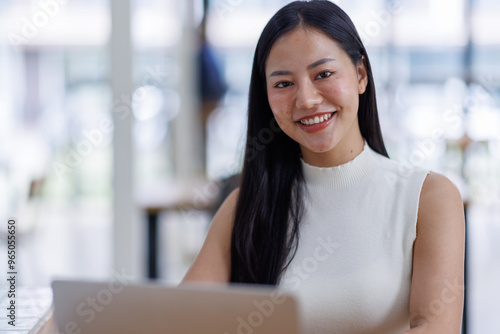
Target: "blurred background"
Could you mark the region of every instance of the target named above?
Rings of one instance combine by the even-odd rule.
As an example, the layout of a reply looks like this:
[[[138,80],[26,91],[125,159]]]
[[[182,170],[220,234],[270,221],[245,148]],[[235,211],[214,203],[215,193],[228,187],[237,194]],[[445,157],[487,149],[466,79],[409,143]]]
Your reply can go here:
[[[208,225],[221,200],[238,180],[231,176],[241,171],[246,123],[247,97],[254,48],[264,24],[287,0],[86,0],[0,0],[0,218],[0,249],[6,249],[6,220],[14,217],[17,225],[19,286],[48,286],[53,278],[107,279],[119,272],[139,280],[155,277],[169,283],[178,283],[201,247]],[[375,77],[382,128],[389,155],[409,167],[416,166],[443,173],[455,182],[461,191],[467,210],[467,307],[470,333],[497,333],[500,292],[500,92],[500,3],[496,0],[340,0],[336,2],[351,16],[367,48]],[[8,264],[6,255],[0,266]]]

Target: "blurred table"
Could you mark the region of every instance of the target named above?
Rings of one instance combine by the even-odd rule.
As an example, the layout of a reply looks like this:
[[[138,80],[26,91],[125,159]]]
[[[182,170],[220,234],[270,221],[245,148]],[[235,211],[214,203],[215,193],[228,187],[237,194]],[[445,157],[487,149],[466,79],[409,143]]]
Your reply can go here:
[[[203,178],[195,178],[188,180],[172,181],[158,184],[140,189],[136,193],[136,201],[141,209],[145,214],[147,218],[147,276],[150,280],[158,278],[158,252],[159,246],[158,229],[159,217],[160,213],[173,212],[186,212],[193,210],[214,211],[219,203],[219,186],[214,182],[210,182]]]

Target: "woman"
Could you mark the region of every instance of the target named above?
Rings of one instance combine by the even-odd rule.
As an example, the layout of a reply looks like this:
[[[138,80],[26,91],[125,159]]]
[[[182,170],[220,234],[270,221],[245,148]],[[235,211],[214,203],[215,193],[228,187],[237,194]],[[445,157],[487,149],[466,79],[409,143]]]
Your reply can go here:
[[[274,285],[298,294],[305,329],[309,333],[460,333],[463,298],[464,218],[460,194],[450,181],[441,175],[416,169],[408,169],[388,159],[379,126],[374,84],[368,55],[351,20],[339,7],[328,1],[292,2],[278,11],[265,27],[256,49],[250,86],[248,129],[245,160],[240,188],[228,197],[215,216],[202,249],[186,276],[185,281],[239,282]]]

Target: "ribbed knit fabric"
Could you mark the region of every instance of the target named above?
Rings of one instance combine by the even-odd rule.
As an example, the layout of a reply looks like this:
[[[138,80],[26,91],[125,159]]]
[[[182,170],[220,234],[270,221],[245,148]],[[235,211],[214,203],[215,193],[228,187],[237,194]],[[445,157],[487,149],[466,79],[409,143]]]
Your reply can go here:
[[[409,329],[409,302],[411,282],[413,244],[416,236],[416,224],[420,191],[428,171],[407,168],[375,152],[366,143],[363,151],[351,161],[343,165],[326,168],[315,167],[302,162],[303,170],[306,183],[305,212],[300,228],[300,236],[297,252],[281,281],[280,288],[296,294],[299,302],[304,333],[310,334],[343,333],[349,334],[362,333],[398,334]]]

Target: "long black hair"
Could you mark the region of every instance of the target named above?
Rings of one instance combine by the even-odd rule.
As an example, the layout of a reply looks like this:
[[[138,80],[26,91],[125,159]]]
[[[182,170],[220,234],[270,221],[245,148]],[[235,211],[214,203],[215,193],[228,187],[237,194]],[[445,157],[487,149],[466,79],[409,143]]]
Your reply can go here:
[[[330,1],[313,0],[315,1],[295,1],[280,9],[270,20],[262,32],[255,51],[249,94],[247,138],[244,163],[231,240],[231,282],[277,285],[282,274],[295,254],[299,238],[299,225],[303,211],[303,179],[299,145],[280,130],[276,123],[268,101],[266,88],[265,69],[266,60],[273,45],[277,39],[300,26],[317,30],[334,39],[349,56],[355,65],[363,61],[367,72],[368,82],[365,92],[359,97],[358,117],[361,134],[372,149],[381,154],[387,156],[379,124],[374,85],[370,63],[365,49],[353,23],[344,11]]]

